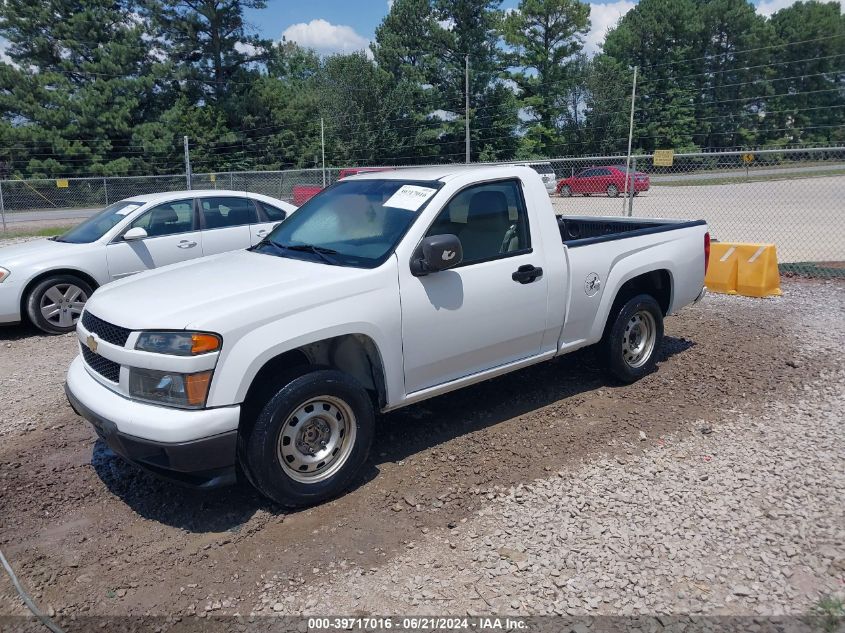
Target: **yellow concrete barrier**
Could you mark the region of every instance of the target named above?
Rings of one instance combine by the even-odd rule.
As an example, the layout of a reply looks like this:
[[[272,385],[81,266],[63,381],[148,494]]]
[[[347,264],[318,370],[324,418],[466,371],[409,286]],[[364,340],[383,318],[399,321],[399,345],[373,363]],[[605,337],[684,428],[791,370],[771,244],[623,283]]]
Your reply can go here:
[[[780,279],[775,244],[734,243],[713,241],[711,245],[709,265],[705,280],[706,287],[713,292],[741,295],[755,297],[778,296],[782,294],[779,284]]]

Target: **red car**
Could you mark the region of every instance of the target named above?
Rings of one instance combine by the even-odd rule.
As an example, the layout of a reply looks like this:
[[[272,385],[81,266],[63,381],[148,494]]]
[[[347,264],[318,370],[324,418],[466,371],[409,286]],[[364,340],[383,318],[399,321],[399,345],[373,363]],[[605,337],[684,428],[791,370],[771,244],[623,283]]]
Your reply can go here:
[[[321,185],[295,185],[292,190],[293,204],[298,207],[300,206],[323,189]],[[360,173],[376,172],[390,170],[394,168],[344,168],[339,173],[338,179],[342,179],[346,177]]]
[[[586,195],[605,193],[610,197],[615,197],[626,191],[625,184],[625,179],[626,170],[625,166],[596,166],[585,169],[571,177],[562,179],[557,183],[557,191],[561,196],[568,197],[574,194],[581,194]],[[633,187],[629,186],[628,190],[633,189],[634,195],[644,191],[648,191],[650,185],[649,176],[641,172],[635,172],[633,178]]]

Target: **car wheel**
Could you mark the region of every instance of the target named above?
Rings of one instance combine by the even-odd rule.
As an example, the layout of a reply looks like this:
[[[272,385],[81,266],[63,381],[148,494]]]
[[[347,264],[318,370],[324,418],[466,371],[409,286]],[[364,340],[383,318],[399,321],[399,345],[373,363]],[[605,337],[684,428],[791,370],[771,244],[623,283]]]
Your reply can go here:
[[[614,198],[618,196],[619,194],[619,190],[617,186],[612,184],[610,184],[607,188],[607,195]]]
[[[239,460],[250,481],[262,494],[285,507],[298,507],[316,504],[336,496],[349,486],[366,461],[373,438],[375,419],[372,403],[367,393],[356,380],[344,373],[329,369],[314,369],[293,379],[275,393],[261,410],[248,436],[241,441]]]
[[[600,350],[603,357],[603,364],[610,375],[624,383],[632,383],[653,370],[656,360],[656,352],[661,346],[664,330],[662,310],[657,302],[651,295],[641,294],[630,299],[620,307],[614,306],[615,313],[611,313],[605,333],[600,344]]]
[[[93,290],[89,284],[80,278],[72,275],[57,275],[40,281],[28,294],[26,300],[26,312],[31,322],[42,331],[52,334],[60,334],[72,331],[75,327],[78,320],[89,297],[93,294]]]
[[[572,195],[571,187],[569,185],[565,185],[560,188],[559,193],[562,197],[571,197]]]

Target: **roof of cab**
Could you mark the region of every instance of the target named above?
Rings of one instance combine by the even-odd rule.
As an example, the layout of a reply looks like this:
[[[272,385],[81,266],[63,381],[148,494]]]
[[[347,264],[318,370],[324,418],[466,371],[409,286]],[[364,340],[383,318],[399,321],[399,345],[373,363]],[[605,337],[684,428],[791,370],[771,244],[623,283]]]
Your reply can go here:
[[[396,168],[395,170],[387,171],[362,173],[344,178],[344,180],[362,180],[366,179],[383,180],[389,179],[396,180],[440,181],[445,182],[452,178],[472,172],[488,172],[495,176],[495,172],[503,168],[511,168],[523,166],[510,163],[481,165],[472,165],[454,164],[438,166]]]

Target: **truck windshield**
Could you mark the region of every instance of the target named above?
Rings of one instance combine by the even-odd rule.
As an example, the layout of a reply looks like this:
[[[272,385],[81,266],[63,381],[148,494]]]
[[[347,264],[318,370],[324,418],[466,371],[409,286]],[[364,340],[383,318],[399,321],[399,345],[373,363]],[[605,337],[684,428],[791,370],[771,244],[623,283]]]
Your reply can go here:
[[[81,243],[91,243],[99,239],[131,213],[142,206],[144,202],[125,200],[112,204],[55,239],[60,242]]]
[[[390,179],[365,179],[339,182],[310,199],[252,250],[259,253],[317,261],[334,265],[373,268],[384,262],[417,216],[443,184],[435,181],[417,181]]]

